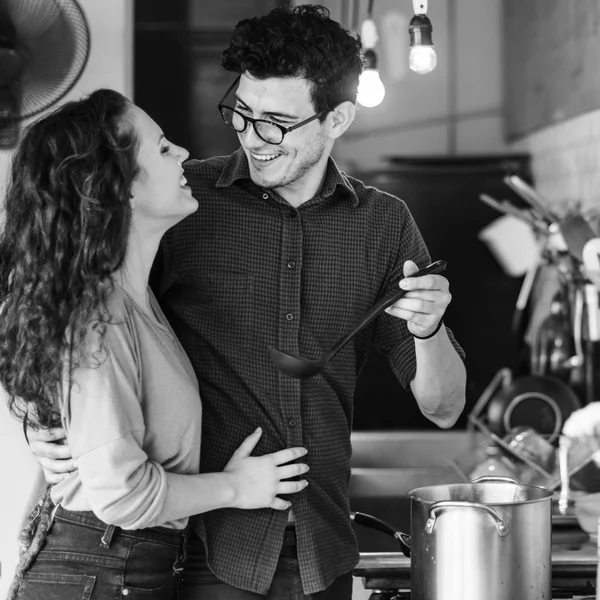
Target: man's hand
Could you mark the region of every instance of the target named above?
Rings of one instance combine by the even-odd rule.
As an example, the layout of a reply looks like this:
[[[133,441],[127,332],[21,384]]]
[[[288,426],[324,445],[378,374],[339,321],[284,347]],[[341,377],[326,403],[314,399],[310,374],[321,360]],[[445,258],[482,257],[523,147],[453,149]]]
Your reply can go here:
[[[43,470],[45,480],[50,484],[55,484],[66,478],[76,467],[69,448],[66,442],[66,435],[64,429],[60,428],[40,429],[35,429],[28,427],[27,432],[30,448],[36,460]]]
[[[406,295],[386,310],[390,315],[406,320],[410,332],[415,335],[423,337],[432,333],[442,319],[451,300],[448,280],[441,275],[431,274],[418,277],[412,277],[420,268],[412,261],[406,261],[403,268],[405,277],[399,284],[402,289],[409,290]]]

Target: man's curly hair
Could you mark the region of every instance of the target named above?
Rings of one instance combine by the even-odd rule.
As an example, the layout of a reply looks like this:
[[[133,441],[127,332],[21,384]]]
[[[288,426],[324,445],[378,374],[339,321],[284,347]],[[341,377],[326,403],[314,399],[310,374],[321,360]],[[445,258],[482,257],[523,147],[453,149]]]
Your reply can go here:
[[[344,28],[341,24],[331,19],[329,9],[318,5],[301,5],[290,8],[276,8],[266,15],[242,20],[235,26],[229,47],[222,53],[221,64],[226,70],[239,73],[247,72],[258,80],[274,77],[295,77],[304,78],[311,82],[311,95],[316,113],[331,110],[344,101],[356,102],[358,80],[363,68],[363,59],[360,37]]]

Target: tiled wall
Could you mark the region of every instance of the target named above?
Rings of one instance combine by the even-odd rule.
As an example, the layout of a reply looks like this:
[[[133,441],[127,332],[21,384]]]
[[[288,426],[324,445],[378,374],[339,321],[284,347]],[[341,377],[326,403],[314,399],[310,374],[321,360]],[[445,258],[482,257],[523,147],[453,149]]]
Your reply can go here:
[[[533,133],[514,145],[514,150],[525,151],[531,153],[535,186],[539,193],[547,199],[550,206],[560,215],[579,204],[584,214],[590,216],[595,221],[600,211],[600,109],[576,117]]]

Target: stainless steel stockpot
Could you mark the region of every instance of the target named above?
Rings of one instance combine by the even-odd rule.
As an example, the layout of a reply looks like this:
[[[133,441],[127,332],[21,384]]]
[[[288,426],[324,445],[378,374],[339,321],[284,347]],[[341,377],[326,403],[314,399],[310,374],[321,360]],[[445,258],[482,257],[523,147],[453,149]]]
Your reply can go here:
[[[468,483],[420,487],[407,492],[411,502],[411,599],[417,600],[551,600],[551,530],[552,492],[542,487],[523,485],[511,479],[483,477]]]

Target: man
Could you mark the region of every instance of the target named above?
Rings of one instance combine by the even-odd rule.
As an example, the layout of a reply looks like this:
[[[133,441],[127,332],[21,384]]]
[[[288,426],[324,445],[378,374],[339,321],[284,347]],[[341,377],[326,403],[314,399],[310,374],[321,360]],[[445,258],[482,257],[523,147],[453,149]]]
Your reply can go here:
[[[166,233],[154,269],[154,290],[197,372],[204,407],[202,471],[219,471],[247,433],[260,424],[264,431],[257,454],[300,445],[308,447],[309,487],[293,498],[291,512],[217,510],[193,521],[195,529],[181,592],[184,599],[310,598],[343,600],[351,597],[351,571],[359,558],[349,516],[347,489],[350,472],[352,404],[356,381],[371,345],[387,355],[398,380],[412,391],[423,414],[440,427],[452,427],[464,406],[465,374],[461,350],[441,320],[451,299],[447,280],[439,275],[408,277],[431,261],[425,245],[405,203],[341,173],[330,156],[334,143],[352,124],[362,59],[360,40],[331,19],[326,8],[304,5],[239,22],[222,57],[223,68],[241,74],[219,105],[225,123],[238,132],[241,148],[230,156],[185,163],[185,177],[200,205],[197,212]],[[378,299],[396,292],[399,285],[410,292],[335,355],[322,373],[302,381],[279,373],[269,358],[268,346],[296,355],[314,357],[337,341]],[[44,455],[46,446],[37,442],[34,451]]]

